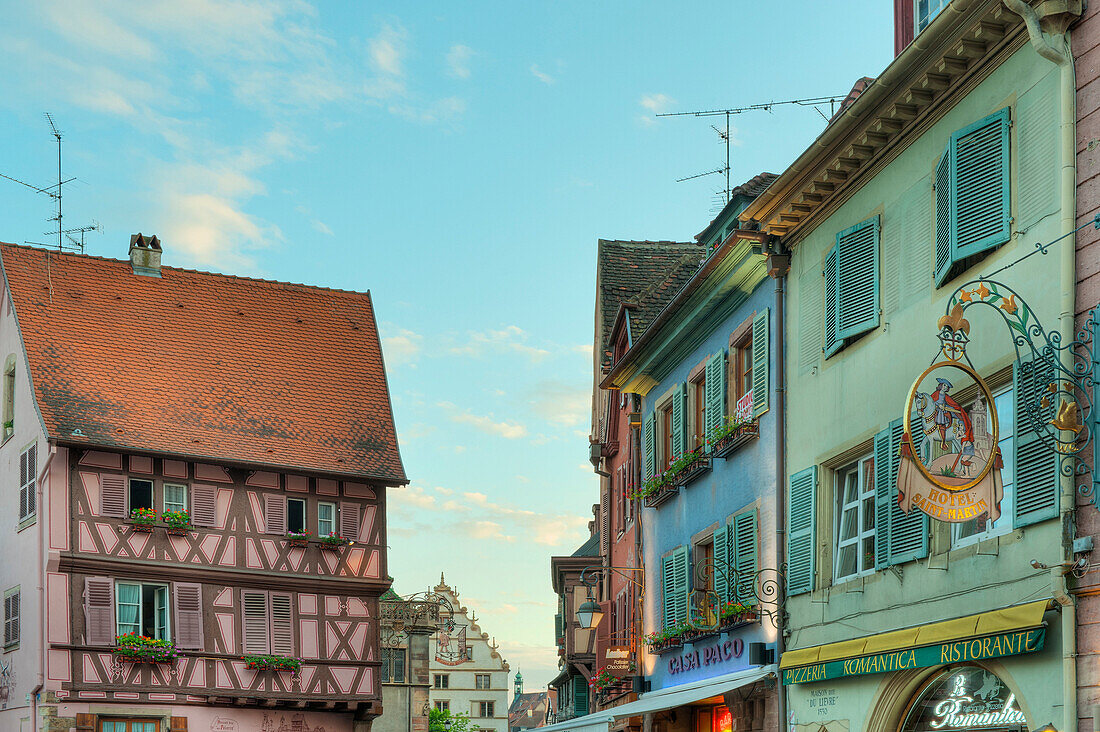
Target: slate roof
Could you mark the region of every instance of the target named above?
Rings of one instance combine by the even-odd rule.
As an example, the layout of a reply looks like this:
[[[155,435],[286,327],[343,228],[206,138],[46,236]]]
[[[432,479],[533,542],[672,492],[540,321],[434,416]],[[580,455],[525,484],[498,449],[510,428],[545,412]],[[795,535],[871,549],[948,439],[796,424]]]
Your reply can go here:
[[[509,721],[509,729],[521,728],[526,729],[541,727],[545,725],[545,715],[549,701],[547,691],[518,694],[514,696],[508,711]],[[529,716],[528,711],[533,712]]]
[[[697,270],[705,250],[696,242],[602,240],[598,242],[597,263],[599,290],[597,294],[601,320],[601,367],[606,369],[610,364],[612,355],[609,339],[620,305],[627,305],[632,336],[635,340],[643,333],[653,319]]]
[[[159,278],[133,274],[130,262],[0,243],[0,265],[11,292],[38,405],[49,438],[67,444],[171,454],[183,457],[375,479],[394,485],[407,482],[399,453],[376,321],[369,294],[164,267]]]
[[[590,557],[599,556],[600,546],[600,537],[599,532],[595,532],[576,550],[570,555],[573,557]]]

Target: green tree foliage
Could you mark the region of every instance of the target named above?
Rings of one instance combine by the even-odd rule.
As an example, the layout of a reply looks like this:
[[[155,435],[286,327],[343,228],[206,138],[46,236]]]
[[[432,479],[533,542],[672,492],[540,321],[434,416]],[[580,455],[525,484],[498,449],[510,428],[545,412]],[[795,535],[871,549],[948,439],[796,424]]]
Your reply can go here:
[[[453,715],[449,710],[431,709],[429,715],[429,732],[470,732],[470,720],[468,716],[464,714]]]

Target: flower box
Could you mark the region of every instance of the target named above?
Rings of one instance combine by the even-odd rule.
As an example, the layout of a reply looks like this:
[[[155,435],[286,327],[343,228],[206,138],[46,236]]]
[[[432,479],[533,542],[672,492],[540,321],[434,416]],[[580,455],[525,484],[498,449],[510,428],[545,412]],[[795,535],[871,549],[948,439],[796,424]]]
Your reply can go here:
[[[304,548],[308,546],[309,540],[305,538],[289,538],[285,541],[289,547],[293,547]]]
[[[750,441],[759,437],[759,423],[755,421],[748,423],[742,424],[718,439],[711,444],[711,451],[712,457],[725,459],[743,445]]]
[[[323,550],[334,551],[338,551],[349,542],[347,540],[334,534],[320,537],[320,546]]]
[[[686,486],[691,482],[700,476],[710,471],[711,467],[711,458],[700,455],[696,460],[685,467],[677,474],[675,481],[678,486]]]
[[[154,531],[157,515],[156,511],[152,509],[142,508],[136,508],[131,511],[130,518],[130,522],[134,532],[150,533]]]
[[[174,535],[181,536],[186,535],[192,527],[189,512],[185,510],[177,511],[165,511],[162,516],[162,519],[166,525],[166,530],[169,535]]]
[[[643,504],[647,507],[655,507],[664,503],[675,495],[678,489],[678,486],[662,487],[651,494],[644,496]]]
[[[288,546],[303,548],[308,546],[310,535],[308,532],[288,532],[286,535],[286,542]]]
[[[246,662],[246,668],[259,671],[296,672],[300,670],[301,662],[299,659],[293,657],[276,655],[248,655],[240,657]]]
[[[719,624],[722,631],[755,622],[760,618],[756,606],[751,606],[740,603],[733,602],[726,604],[722,611]]]
[[[169,526],[165,528],[168,535],[179,536],[186,536],[189,531],[188,527]]]
[[[116,659],[125,663],[172,663],[179,657],[173,642],[155,639],[133,633],[116,636],[116,642],[113,654]]]

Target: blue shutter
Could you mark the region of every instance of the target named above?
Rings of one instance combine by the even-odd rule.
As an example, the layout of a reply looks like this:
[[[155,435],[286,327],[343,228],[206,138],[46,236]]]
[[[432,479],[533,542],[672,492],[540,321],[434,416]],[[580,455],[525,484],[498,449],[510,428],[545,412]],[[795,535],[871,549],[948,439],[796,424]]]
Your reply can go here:
[[[727,566],[728,546],[728,541],[730,537],[730,528],[728,524],[724,524],[716,529],[713,533],[714,561],[715,566],[714,573],[714,587],[720,603],[725,603],[730,599],[729,582],[733,578],[727,575],[731,569]]]
[[[706,399],[705,410],[705,434],[708,440],[713,433],[723,425],[725,417],[725,411],[727,396],[727,370],[725,364],[725,352],[721,350],[708,359],[705,369],[705,395]]]
[[[753,509],[737,515],[734,519],[733,526],[735,541],[735,562],[738,580],[736,590],[736,599],[747,604],[752,602],[758,564],[757,512]]]
[[[913,507],[907,515],[902,511],[898,501],[897,480],[900,464],[900,447],[904,432],[902,419],[898,419],[890,423],[888,431],[890,448],[887,475],[888,484],[887,488],[890,494],[889,513],[889,564],[893,565],[927,557],[929,550],[930,523],[928,515]],[[878,458],[876,450],[876,467]]]
[[[662,558],[661,563],[662,609],[663,626],[667,627],[676,622],[676,602],[675,598],[676,586],[675,571],[676,551]]]
[[[675,604],[676,620],[681,620],[689,617],[689,600],[691,573],[690,547],[682,546],[674,553],[675,561],[675,592],[674,596]]]
[[[656,416],[654,411],[650,411],[644,418],[643,427],[643,453],[644,469],[643,473],[645,480],[656,474]]]
[[[1056,379],[1052,369],[1032,361],[1017,361],[1014,365],[1014,389],[1013,394],[1015,431],[1015,493],[1013,525],[1017,528],[1058,516],[1060,487],[1057,469],[1057,453],[1046,444],[1033,426],[1033,418],[1040,423],[1048,423],[1053,416],[1054,403],[1042,408],[1040,402],[1047,394],[1047,385]]]
[[[674,389],[672,407],[672,445],[673,455],[666,457],[666,464],[670,462],[687,451],[687,431],[685,422],[686,384],[680,383]]]
[[[791,476],[789,495],[787,593],[791,596],[813,590],[815,559],[815,541],[817,466],[812,466]]]
[[[1009,109],[1007,107],[954,133],[951,138],[954,236],[953,260],[957,261],[1007,242],[1010,236],[1009,171]]]
[[[765,308],[755,315],[752,328],[752,346],[753,418],[758,417],[768,411],[769,405],[769,365],[770,350],[769,341],[769,309]]]
[[[824,270],[825,288],[824,286],[825,330],[824,357],[828,358],[843,346],[843,339],[838,336],[838,298],[837,275],[837,250],[835,246],[826,257]]]
[[[896,492],[892,490],[892,483],[889,476],[891,461],[890,428],[876,433],[874,438],[873,447],[875,466],[875,570],[886,568],[889,564],[890,507],[896,496]]]
[[[875,216],[837,234],[836,240],[837,340],[846,339],[876,327],[879,322],[879,251],[880,228],[879,217]]]
[[[952,200],[950,149],[945,150],[935,170],[935,268],[934,273],[936,285],[940,285],[945,281],[951,270],[952,262],[953,240],[955,232],[952,216],[953,209]]]

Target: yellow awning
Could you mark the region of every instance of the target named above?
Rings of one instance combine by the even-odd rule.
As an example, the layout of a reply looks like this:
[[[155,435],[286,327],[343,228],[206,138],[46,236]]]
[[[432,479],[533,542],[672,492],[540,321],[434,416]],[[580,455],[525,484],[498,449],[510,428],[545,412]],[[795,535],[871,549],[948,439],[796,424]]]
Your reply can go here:
[[[886,653],[903,649],[953,642],[964,639],[1036,627],[1042,624],[1042,618],[1050,600],[1041,600],[1034,602],[956,619],[839,642],[783,652],[779,667],[783,669],[871,654]]]

